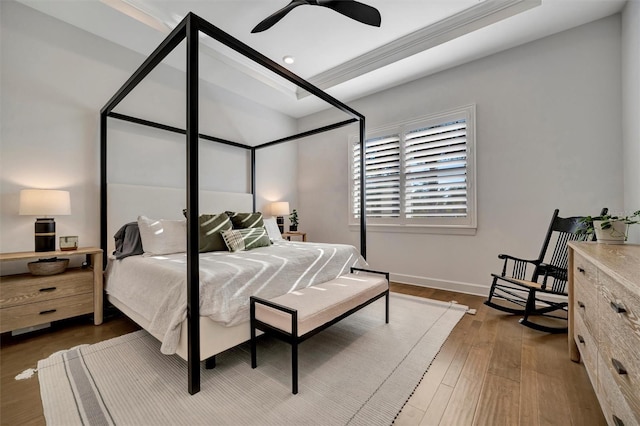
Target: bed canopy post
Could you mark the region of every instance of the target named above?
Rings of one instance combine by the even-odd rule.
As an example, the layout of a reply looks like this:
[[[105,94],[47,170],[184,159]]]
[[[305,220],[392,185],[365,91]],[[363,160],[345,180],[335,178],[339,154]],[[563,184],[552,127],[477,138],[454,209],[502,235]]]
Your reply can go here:
[[[188,215],[187,220],[187,307],[188,329],[188,391],[192,395],[200,391],[200,360],[199,293],[199,202],[198,144],[199,126],[198,90],[199,84],[199,51],[198,28],[191,15],[187,16],[186,45],[186,81],[187,125],[186,129],[187,171],[187,186],[186,191]]]
[[[366,206],[365,167],[365,119],[363,115],[359,121],[359,133],[360,141],[359,139],[360,151],[360,186],[361,190],[360,195],[360,249],[362,257],[366,259],[366,213],[367,211]]]
[[[252,147],[250,151],[251,161],[251,184],[250,182],[252,197],[253,195],[253,212],[256,212],[257,207],[256,190],[256,147]]]
[[[100,199],[100,246],[104,254],[102,257],[104,263],[100,266],[104,269],[106,268],[108,258],[107,253],[107,113],[101,110],[100,117]],[[93,265],[94,269],[99,265]]]

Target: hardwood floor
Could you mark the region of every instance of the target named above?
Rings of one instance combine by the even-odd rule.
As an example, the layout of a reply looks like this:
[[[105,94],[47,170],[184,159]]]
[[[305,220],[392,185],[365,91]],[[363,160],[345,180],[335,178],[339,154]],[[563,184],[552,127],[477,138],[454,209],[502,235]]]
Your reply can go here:
[[[599,425],[607,425],[583,364],[574,363],[568,358],[567,334],[547,334],[519,325],[517,316],[507,315],[485,306],[483,297],[392,283],[392,290],[443,301],[454,300],[477,310],[476,315],[465,315],[452,332],[416,390],[396,420],[397,425]]]
[[[535,331],[517,324],[518,318],[500,313],[483,305],[484,298],[452,292],[398,284],[392,284],[393,291],[444,301],[454,300],[477,310],[477,315],[465,315],[449,337],[413,395],[394,423],[402,425],[607,425],[583,365],[571,362],[568,357],[566,334],[551,335]],[[27,380],[15,380],[15,376],[29,368],[35,368],[38,361],[57,351],[70,348],[77,345],[94,343],[136,330],[138,326],[122,316],[107,318],[102,326],[94,326],[88,317],[61,322],[50,329],[15,337],[3,335],[0,350],[0,421],[2,425],[44,425],[37,375]]]

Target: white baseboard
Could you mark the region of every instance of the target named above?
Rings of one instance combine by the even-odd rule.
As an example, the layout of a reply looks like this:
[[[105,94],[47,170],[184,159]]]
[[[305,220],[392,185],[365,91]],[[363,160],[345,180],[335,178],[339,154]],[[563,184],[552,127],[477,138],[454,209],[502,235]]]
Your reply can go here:
[[[486,297],[488,296],[491,283],[489,280],[485,285],[437,279],[425,277],[421,277],[402,274],[391,273],[390,278],[392,282],[450,291]],[[542,293],[538,292],[536,296],[539,298],[557,302],[566,301],[566,297]]]
[[[442,280],[438,279],[401,274],[391,273],[390,276],[392,282],[407,284],[431,288],[451,291],[480,296],[487,296],[489,292],[490,284],[484,285],[446,280]]]

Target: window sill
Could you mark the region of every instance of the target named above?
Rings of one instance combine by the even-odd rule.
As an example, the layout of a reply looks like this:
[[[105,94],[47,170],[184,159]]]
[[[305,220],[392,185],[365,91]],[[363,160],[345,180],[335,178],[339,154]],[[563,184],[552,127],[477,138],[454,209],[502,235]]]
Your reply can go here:
[[[393,225],[371,224],[367,223],[366,228],[368,232],[406,233],[415,234],[430,234],[453,235],[476,235],[477,228],[471,227],[439,225],[441,226],[431,225]],[[360,230],[359,224],[349,224],[349,229],[352,233]]]

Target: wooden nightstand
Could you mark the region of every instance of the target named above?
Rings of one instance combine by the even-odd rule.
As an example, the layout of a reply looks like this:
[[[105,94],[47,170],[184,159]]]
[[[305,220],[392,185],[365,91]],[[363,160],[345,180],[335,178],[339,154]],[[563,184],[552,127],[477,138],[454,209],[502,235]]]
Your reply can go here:
[[[0,253],[0,261],[35,260],[41,258],[82,256],[87,256],[91,266],[87,268],[70,268],[60,274],[45,276],[38,276],[30,274],[9,275],[0,277],[0,332],[5,332],[90,313],[94,313],[94,325],[100,325],[103,320],[103,295],[102,250],[93,246],[70,251],[34,252]]]
[[[291,232],[286,232],[282,233],[282,237],[290,241],[292,237],[300,237],[301,241],[305,242],[307,241],[305,232],[293,232],[289,231]]]

